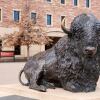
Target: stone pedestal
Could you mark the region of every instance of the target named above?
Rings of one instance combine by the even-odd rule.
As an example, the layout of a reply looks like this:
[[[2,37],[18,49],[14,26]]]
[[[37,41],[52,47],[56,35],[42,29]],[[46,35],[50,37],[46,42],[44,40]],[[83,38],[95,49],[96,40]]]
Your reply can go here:
[[[33,90],[32,90],[27,87],[23,86],[19,84],[5,85],[0,86],[0,97],[9,96],[13,95],[22,96],[33,99],[34,100],[34,99],[39,100],[100,100],[100,79],[99,79],[97,88],[95,92],[83,93],[74,93],[67,91],[64,90],[60,88],[52,89],[48,89],[48,91],[46,92],[40,92]]]

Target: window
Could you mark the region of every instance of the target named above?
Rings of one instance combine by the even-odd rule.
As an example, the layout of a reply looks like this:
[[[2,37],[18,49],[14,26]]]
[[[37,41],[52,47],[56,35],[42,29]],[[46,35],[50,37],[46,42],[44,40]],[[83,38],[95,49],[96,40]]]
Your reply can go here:
[[[51,2],[51,0],[47,0],[47,2]]]
[[[47,15],[47,25],[51,25],[52,17],[52,15],[48,14]]]
[[[61,23],[62,21],[65,17],[66,16],[61,16]],[[64,24],[65,26],[65,23]]]
[[[2,19],[2,12],[0,8],[0,22]]]
[[[90,0],[86,0],[86,7],[89,8],[90,6]]]
[[[20,11],[15,11],[14,9],[14,21],[19,21],[20,19]]]
[[[78,0],[74,0],[74,6],[77,6],[78,4]]]
[[[61,0],[61,4],[65,4],[65,0]]]
[[[36,13],[32,12],[31,14],[31,18],[33,21],[35,25],[36,23]]]
[[[21,47],[22,46],[18,45],[16,46],[15,47],[15,55],[20,55],[21,53]]]

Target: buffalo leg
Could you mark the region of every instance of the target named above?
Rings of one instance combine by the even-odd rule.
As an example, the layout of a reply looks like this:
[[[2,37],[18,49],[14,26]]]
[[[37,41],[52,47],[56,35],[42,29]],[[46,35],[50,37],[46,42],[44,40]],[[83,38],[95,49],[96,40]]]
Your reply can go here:
[[[65,82],[64,81],[61,83],[63,88],[66,90],[73,92],[82,92],[83,91],[83,87],[82,89],[79,84],[73,81]]]
[[[55,85],[54,84],[43,79],[41,82],[41,85],[43,85],[47,87],[48,88],[55,89]]]
[[[39,91],[46,92],[46,87],[43,85],[38,85],[37,83],[38,79],[37,78],[38,74],[37,76],[35,72],[33,76],[32,74],[32,78],[31,76],[30,81],[29,87],[30,89],[34,89]]]

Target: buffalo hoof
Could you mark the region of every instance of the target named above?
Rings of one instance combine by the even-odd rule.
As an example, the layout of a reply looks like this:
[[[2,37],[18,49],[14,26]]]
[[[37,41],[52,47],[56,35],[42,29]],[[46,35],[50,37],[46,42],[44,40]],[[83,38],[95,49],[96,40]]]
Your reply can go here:
[[[41,85],[40,86],[40,91],[42,92],[46,92],[47,90],[47,88],[45,86]]]
[[[29,88],[30,89],[32,89],[37,90],[42,92],[46,92],[47,88],[45,86],[41,85],[40,86],[36,85],[32,86],[34,85],[30,85]]]
[[[73,92],[82,92],[83,91],[79,84],[75,83],[74,84],[70,82],[69,81],[66,85],[66,90]]]

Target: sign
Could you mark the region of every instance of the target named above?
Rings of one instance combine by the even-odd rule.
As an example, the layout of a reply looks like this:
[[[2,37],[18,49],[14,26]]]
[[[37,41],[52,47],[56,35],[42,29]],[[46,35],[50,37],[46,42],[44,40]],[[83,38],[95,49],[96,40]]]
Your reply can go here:
[[[1,57],[10,57],[14,56],[14,52],[8,51],[1,51],[0,54]]]

